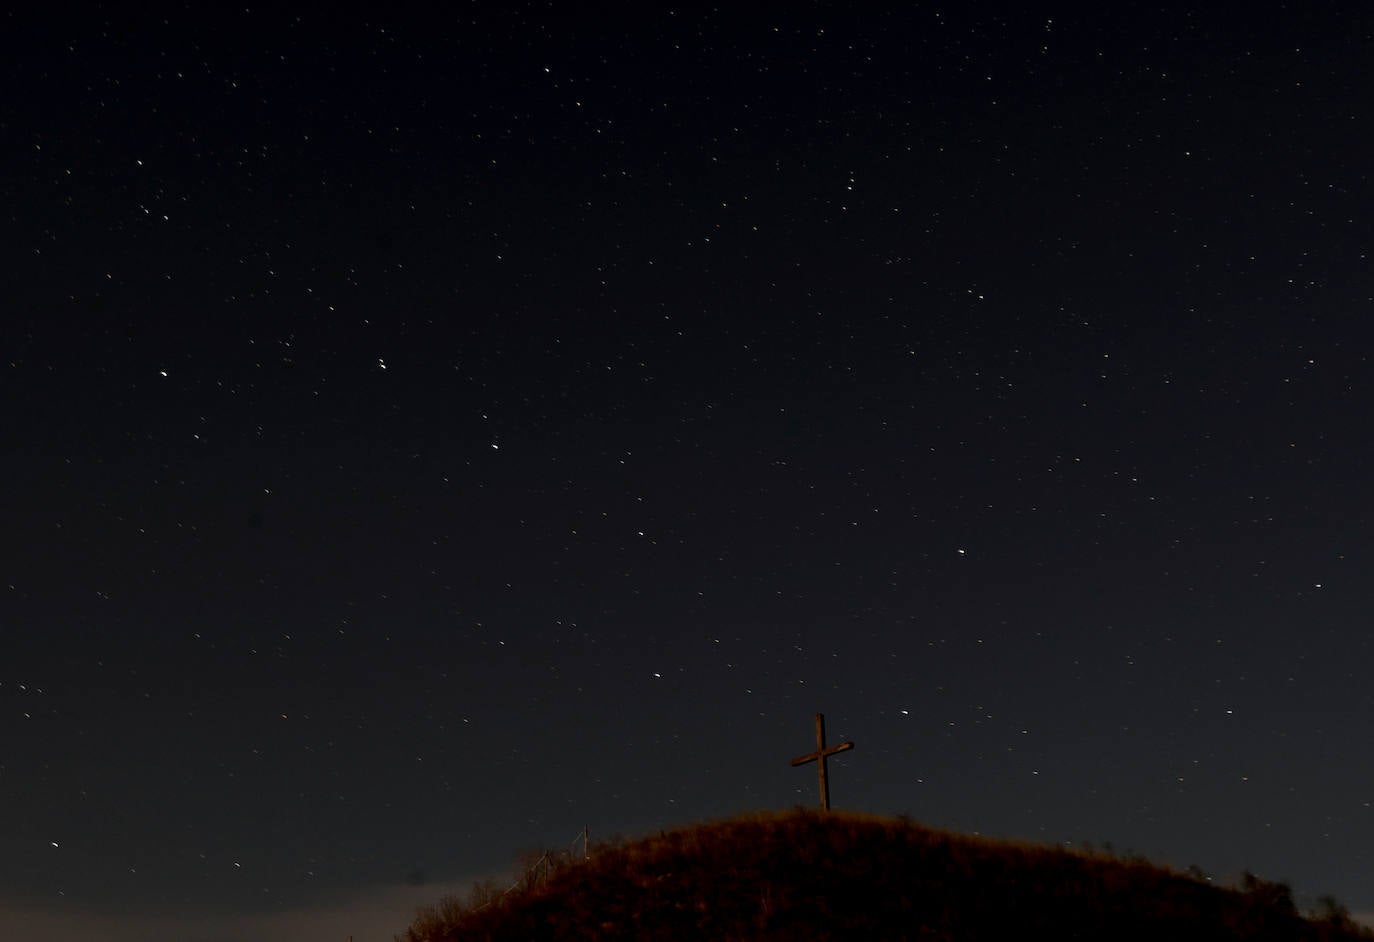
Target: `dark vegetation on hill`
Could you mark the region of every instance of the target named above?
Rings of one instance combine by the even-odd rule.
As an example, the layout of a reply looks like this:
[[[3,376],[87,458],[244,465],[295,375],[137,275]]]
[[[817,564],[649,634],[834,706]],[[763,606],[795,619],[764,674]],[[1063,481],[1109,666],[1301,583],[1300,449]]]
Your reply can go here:
[[[1247,875],[1241,888],[1228,888],[1139,860],[976,838],[926,828],[904,820],[801,810],[785,814],[752,816],[680,829],[630,843],[594,847],[587,862],[550,857],[511,892],[477,886],[467,901],[451,897],[423,910],[397,942],[540,940],[995,940],[1026,939],[1199,940],[1373,940],[1374,934],[1353,924],[1344,909],[1328,898],[1319,914],[1301,917],[1286,886]]]

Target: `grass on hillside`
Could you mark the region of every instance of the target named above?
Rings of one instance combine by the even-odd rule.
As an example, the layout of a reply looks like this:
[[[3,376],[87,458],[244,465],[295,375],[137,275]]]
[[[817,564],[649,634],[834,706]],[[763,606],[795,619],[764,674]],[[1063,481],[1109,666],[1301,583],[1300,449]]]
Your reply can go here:
[[[1343,908],[1328,898],[1320,915],[1300,916],[1286,886],[1247,875],[1242,888],[1225,888],[1148,862],[1027,844],[980,839],[922,827],[909,821],[844,813],[798,810],[790,813],[753,815],[669,831],[638,841],[593,847],[586,863],[552,856],[514,889],[502,894],[490,884],[476,887],[466,900],[450,897],[422,910],[396,942],[497,942],[501,940],[901,939],[954,940],[1068,938],[1130,940],[1372,940],[1374,935],[1352,923]]]

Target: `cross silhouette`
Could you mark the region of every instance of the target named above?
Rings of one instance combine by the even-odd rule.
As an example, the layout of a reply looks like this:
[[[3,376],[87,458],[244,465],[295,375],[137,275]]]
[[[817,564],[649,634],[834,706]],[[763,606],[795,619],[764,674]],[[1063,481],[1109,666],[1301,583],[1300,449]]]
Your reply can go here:
[[[830,802],[827,779],[827,760],[830,755],[854,748],[854,743],[849,741],[827,748],[825,744],[824,715],[818,712],[815,716],[816,738],[817,746],[814,752],[792,759],[790,764],[794,767],[813,761],[818,762],[818,770],[821,804],[823,810],[830,810]]]

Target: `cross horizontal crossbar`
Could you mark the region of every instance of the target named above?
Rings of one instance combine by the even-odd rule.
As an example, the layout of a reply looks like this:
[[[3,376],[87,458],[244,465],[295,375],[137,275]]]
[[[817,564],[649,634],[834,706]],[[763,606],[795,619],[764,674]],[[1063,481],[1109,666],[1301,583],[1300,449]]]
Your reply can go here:
[[[792,759],[790,764],[795,767],[825,757],[854,748],[854,744],[851,740],[842,743]]]

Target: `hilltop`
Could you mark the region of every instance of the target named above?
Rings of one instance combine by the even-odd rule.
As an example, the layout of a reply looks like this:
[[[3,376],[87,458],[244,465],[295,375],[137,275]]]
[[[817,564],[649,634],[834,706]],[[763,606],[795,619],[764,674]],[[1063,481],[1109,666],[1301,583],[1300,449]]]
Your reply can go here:
[[[673,830],[632,842],[593,848],[589,861],[564,861],[506,894],[478,888],[467,902],[452,897],[422,911],[397,942],[532,940],[775,940],[994,940],[1055,938],[1134,940],[1371,940],[1374,934],[1353,924],[1340,906],[1328,899],[1323,916],[1301,917],[1286,886],[1249,876],[1241,888],[1226,888],[1146,861],[967,836],[923,827],[904,819],[800,810],[788,813],[749,816]]]

